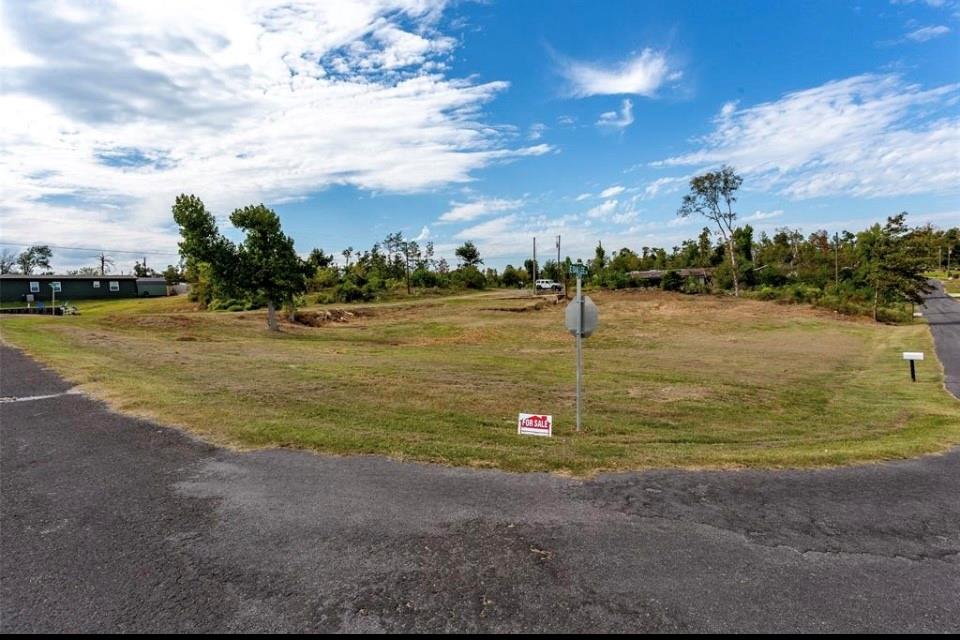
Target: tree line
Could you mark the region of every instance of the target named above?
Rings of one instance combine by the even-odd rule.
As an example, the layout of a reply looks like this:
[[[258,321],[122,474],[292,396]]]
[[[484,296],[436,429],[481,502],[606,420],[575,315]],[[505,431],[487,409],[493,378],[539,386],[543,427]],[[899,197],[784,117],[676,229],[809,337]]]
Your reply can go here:
[[[657,270],[664,272],[658,283],[664,288],[689,293],[721,293],[824,305],[845,313],[870,314],[878,320],[904,314],[904,304],[920,302],[929,289],[926,272],[942,266],[960,253],[960,229],[939,230],[931,226],[909,228],[903,212],[856,234],[846,231],[831,236],[821,229],[805,237],[799,230],[784,228],[757,236],[750,224],[739,226],[734,206],[742,180],[730,166],[694,177],[677,213],[681,216],[700,216],[710,223],[699,235],[667,250],[659,247],[623,248],[608,255],[601,243],[589,262],[587,284],[616,289],[650,284],[642,271]],[[455,250],[456,266],[436,256],[432,241],[421,244],[396,231],[363,251],[348,247],[340,252],[341,264],[321,248],[314,248],[304,260],[295,253],[293,239],[283,233],[278,214],[261,204],[235,210],[229,220],[245,237],[235,244],[220,233],[214,219],[197,196],[180,195],[173,206],[173,216],[180,228],[183,271],[170,266],[171,276],[191,282],[191,297],[210,309],[240,310],[267,307],[269,328],[277,329],[276,309],[284,308],[292,317],[298,305],[308,302],[322,303],[367,301],[400,293],[528,286],[536,275],[563,282],[573,261],[568,257],[561,262],[549,260],[541,266],[528,259],[519,268],[509,264],[501,271],[485,266],[477,246],[469,240]],[[709,278],[681,277],[677,271],[686,268],[708,269]]]
[[[666,271],[660,281],[662,288],[692,293],[729,291],[738,297],[741,293],[757,298],[809,303],[824,306],[844,313],[871,315],[875,320],[905,318],[908,305],[919,303],[930,289],[928,273],[951,269],[960,255],[960,228],[938,229],[930,225],[912,228],[907,225],[907,212],[902,212],[859,232],[842,231],[832,235],[822,229],[805,236],[800,231],[785,227],[755,237],[755,230],[748,224],[738,226],[734,205],[742,180],[730,166],[692,178],[677,216],[700,216],[711,224],[694,239],[687,240],[669,250],[644,246],[638,254],[627,247],[608,255],[600,244],[589,266],[593,284],[611,288],[642,286],[648,282],[639,272],[646,270]],[[697,277],[680,278],[677,270],[698,267],[712,270],[709,284]]]

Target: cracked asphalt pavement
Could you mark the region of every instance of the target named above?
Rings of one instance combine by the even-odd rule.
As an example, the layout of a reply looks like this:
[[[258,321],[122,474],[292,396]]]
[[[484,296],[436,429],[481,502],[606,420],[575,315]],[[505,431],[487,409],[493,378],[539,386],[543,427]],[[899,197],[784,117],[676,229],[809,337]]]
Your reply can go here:
[[[67,393],[68,385],[15,350],[1,348],[0,357],[0,489],[0,632],[517,631],[960,632],[960,450],[903,462],[826,470],[713,472],[662,471],[608,475],[589,480],[404,463],[377,457],[336,457],[284,450],[236,453],[201,443],[178,431],[116,414],[84,395]]]

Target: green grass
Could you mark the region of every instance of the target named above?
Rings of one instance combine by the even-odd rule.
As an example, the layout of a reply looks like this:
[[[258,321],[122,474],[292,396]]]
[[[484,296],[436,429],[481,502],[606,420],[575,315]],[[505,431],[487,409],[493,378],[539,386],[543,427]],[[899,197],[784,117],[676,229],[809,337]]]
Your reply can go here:
[[[358,314],[348,322],[315,327],[285,324],[280,335],[266,332],[263,312],[197,313],[181,298],[80,303],[81,316],[59,318],[11,316],[0,319],[1,335],[120,410],[177,425],[215,442],[243,448],[281,446],[340,453],[366,453],[460,465],[587,474],[597,471],[659,467],[805,467],[891,459],[938,451],[960,441],[960,403],[943,389],[942,371],[934,358],[920,363],[919,383],[911,384],[901,350],[934,351],[926,325],[889,326],[836,318],[828,312],[755,301],[630,291],[592,293],[601,311],[601,329],[585,343],[584,432],[574,433],[574,353],[572,337],[563,329],[562,305],[511,313],[505,309],[533,306],[512,292],[347,307]],[[549,439],[517,436],[517,412],[553,413],[556,437]]]
[[[943,285],[946,292],[950,294],[960,295],[960,277],[956,277],[959,272],[960,274],[960,269],[954,268],[950,272],[954,277],[949,277],[948,272],[944,270],[927,272],[926,276],[939,280]]]

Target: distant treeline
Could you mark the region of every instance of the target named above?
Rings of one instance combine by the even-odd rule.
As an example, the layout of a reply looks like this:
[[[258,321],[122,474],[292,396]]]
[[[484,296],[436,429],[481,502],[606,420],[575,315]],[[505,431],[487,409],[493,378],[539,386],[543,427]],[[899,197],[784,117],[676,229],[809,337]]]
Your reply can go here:
[[[927,272],[951,267],[960,256],[960,228],[941,230],[929,225],[909,228],[903,212],[857,233],[817,231],[805,237],[799,230],[784,228],[757,236],[750,225],[737,226],[733,207],[742,179],[727,166],[693,178],[678,215],[700,215],[714,225],[669,251],[659,247],[622,248],[609,254],[601,243],[587,264],[587,285],[615,289],[651,285],[687,293],[722,293],[824,306],[845,314],[870,315],[876,320],[902,320],[910,318],[910,305],[918,303],[929,290]],[[303,260],[293,251],[293,240],[283,234],[277,214],[262,205],[240,208],[231,215],[232,224],[246,233],[245,241],[235,245],[219,233],[213,218],[196,196],[178,196],[172,212],[181,229],[184,272],[170,266],[164,274],[169,280],[184,279],[192,284],[191,297],[208,308],[234,310],[269,307],[272,328],[276,327],[273,310],[282,305],[292,316],[297,306],[307,303],[345,303],[408,295],[426,295],[457,290],[531,286],[535,277],[565,282],[572,263],[569,256],[562,262],[550,260],[539,266],[529,259],[519,266],[508,265],[501,271],[485,266],[477,247],[468,241],[455,250],[456,266],[436,257],[432,241],[422,245],[396,231],[367,250],[343,249],[341,263],[317,247]],[[693,268],[708,270],[685,278],[679,270]],[[643,271],[662,271],[654,281]]]

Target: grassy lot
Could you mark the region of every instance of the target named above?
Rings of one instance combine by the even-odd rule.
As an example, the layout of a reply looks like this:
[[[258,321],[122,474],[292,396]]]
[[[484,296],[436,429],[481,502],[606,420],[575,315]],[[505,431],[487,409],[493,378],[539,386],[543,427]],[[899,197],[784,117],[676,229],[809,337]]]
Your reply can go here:
[[[286,446],[340,453],[374,453],[419,460],[517,470],[546,470],[583,474],[604,470],[664,467],[817,466],[896,458],[937,451],[960,441],[960,403],[943,391],[941,367],[934,358],[919,364],[919,383],[911,384],[901,350],[934,351],[925,325],[893,326],[838,319],[828,312],[755,301],[631,291],[592,293],[601,311],[601,329],[585,343],[585,432],[574,434],[574,339],[563,329],[562,305],[533,309],[530,301],[499,293],[346,308],[355,316],[316,327],[285,324],[279,336],[267,333],[261,312],[207,313],[193,311],[183,298],[84,303],[79,317],[4,317],[0,322],[3,340],[27,351],[118,409],[182,427],[216,442],[242,447]],[[552,412],[556,422],[554,439],[516,436],[517,412]]]
[[[955,295],[960,295],[960,277],[949,278],[947,271],[933,271],[926,274],[928,277],[938,279],[943,285],[946,292]],[[950,272],[955,275],[959,270],[954,269]]]

